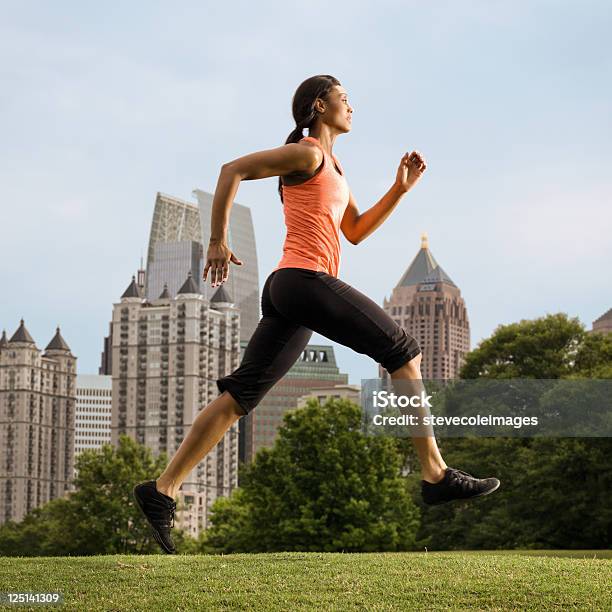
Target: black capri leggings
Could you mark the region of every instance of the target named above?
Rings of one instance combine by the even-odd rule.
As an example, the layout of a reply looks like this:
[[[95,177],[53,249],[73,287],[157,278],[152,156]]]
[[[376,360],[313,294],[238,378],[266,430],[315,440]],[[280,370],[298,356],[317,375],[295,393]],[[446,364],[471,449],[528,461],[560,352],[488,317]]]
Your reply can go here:
[[[372,300],[341,280],[326,273],[299,268],[282,268],[271,272],[265,283],[261,297],[262,317],[246,348],[241,364],[234,372],[215,381],[221,393],[227,390],[247,415],[252,411],[276,382],[282,378],[296,361],[310,339],[314,331],[359,353],[367,354],[391,373],[422,352],[417,341],[408,334]]]

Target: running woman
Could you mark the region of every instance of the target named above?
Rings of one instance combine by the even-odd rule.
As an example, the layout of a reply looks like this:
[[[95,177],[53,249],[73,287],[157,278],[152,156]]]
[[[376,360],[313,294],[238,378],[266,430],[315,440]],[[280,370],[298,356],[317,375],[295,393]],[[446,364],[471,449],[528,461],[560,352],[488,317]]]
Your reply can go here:
[[[174,525],[175,498],[184,479],[217,443],[234,422],[252,411],[276,382],[284,376],[305,348],[314,331],[372,358],[389,372],[392,381],[421,382],[420,364],[422,356],[419,344],[372,300],[338,278],[340,259],[339,231],[355,246],[376,230],[390,215],[405,194],[419,181],[428,165],[417,150],[402,156],[393,185],[374,206],[360,214],[348,185],[342,166],[332,151],[336,136],[350,132],[353,112],[347,93],[335,77],[320,74],[306,80],[296,89],[292,106],[296,126],[283,146],[246,155],[223,165],[214,195],[211,219],[211,233],[203,279],[215,287],[226,282],[231,264],[243,264],[228,246],[227,231],[231,207],[241,181],[279,176],[279,193],[283,206],[287,233],[280,262],[267,278],[262,291],[262,317],[246,349],[240,366],[233,372],[217,380],[220,395],[201,411],[167,467],[157,479],[134,486],[134,496],[162,549],[171,555],[176,551],[169,532]],[[421,492],[424,502],[431,505],[486,495],[496,490],[501,483],[495,478],[478,479],[463,471],[448,467],[440,454],[435,436],[412,438],[421,466]]]

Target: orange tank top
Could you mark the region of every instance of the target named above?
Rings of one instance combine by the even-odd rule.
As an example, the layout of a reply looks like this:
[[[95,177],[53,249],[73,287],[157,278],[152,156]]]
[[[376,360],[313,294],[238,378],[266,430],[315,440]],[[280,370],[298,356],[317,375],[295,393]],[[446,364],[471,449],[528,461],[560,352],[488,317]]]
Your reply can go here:
[[[337,277],[340,263],[340,225],[349,200],[349,188],[340,163],[334,156],[328,156],[317,138],[308,136],[301,139],[313,142],[322,150],[324,158],[322,166],[313,177],[297,185],[283,185],[284,214],[287,233],[283,248],[283,255],[275,270],[282,268],[302,268],[324,272]],[[336,170],[334,161],[340,171]]]

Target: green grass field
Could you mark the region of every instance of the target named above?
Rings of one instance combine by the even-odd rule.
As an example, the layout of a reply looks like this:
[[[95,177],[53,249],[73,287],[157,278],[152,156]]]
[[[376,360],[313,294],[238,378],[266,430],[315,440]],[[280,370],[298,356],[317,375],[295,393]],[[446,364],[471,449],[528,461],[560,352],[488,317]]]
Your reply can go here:
[[[175,555],[28,558],[0,557],[0,592],[58,592],[64,595],[63,609],[86,610],[188,610],[227,609],[250,610],[436,610],[459,609],[500,610],[590,609],[599,611],[612,609],[612,551],[514,551],[339,554],[312,553],[240,554],[223,556]]]

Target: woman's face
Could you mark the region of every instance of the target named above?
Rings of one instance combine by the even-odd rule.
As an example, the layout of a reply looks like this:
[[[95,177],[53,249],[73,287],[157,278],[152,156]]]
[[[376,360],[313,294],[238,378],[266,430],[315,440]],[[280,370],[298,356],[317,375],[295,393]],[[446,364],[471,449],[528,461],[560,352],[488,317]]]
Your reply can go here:
[[[322,121],[332,127],[336,128],[339,133],[345,133],[350,131],[353,109],[349,104],[347,91],[341,86],[334,86],[328,95],[327,100],[317,100],[317,108],[321,114],[320,115]]]

